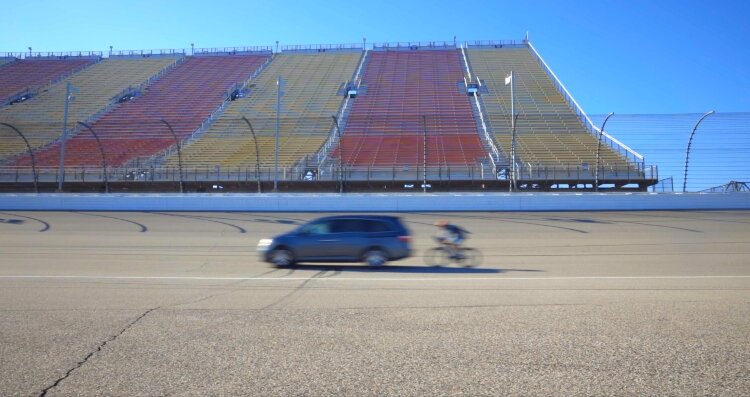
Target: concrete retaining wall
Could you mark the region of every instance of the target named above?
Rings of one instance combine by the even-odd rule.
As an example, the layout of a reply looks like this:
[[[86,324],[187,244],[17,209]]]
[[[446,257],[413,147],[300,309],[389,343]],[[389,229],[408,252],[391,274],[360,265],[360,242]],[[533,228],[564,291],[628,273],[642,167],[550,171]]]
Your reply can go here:
[[[279,211],[330,212],[377,211],[388,212],[411,211],[577,211],[600,210],[647,210],[750,209],[750,193],[683,194],[645,193],[478,193],[458,194],[227,194],[4,194],[0,195],[0,210],[34,210],[45,211],[68,210],[111,211]]]

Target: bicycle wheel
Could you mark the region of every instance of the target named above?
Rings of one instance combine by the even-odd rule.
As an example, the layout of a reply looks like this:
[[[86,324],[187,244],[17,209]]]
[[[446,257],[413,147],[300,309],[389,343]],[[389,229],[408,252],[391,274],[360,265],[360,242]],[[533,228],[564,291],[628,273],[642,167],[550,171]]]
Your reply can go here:
[[[483,257],[482,253],[478,249],[472,248],[463,248],[461,252],[462,258],[459,260],[457,260],[457,263],[464,267],[474,267],[478,266],[482,263]]]
[[[430,266],[442,267],[448,264],[450,260],[446,251],[441,247],[437,247],[429,249],[425,252],[424,259],[426,264]]]

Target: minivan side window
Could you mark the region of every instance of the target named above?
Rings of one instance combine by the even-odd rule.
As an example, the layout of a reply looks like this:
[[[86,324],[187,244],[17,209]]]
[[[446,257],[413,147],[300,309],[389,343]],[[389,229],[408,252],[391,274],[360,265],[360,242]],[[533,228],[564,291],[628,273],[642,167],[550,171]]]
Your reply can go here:
[[[368,221],[361,219],[337,219],[332,221],[331,230],[332,233],[363,232],[367,232],[367,225]]]
[[[331,226],[329,221],[323,221],[321,222],[317,222],[308,224],[303,226],[300,231],[307,234],[326,234],[330,233]]]
[[[391,228],[388,223],[384,222],[385,221],[374,220],[370,220],[369,222],[368,220],[369,226],[368,231],[373,232],[386,232],[391,230]]]

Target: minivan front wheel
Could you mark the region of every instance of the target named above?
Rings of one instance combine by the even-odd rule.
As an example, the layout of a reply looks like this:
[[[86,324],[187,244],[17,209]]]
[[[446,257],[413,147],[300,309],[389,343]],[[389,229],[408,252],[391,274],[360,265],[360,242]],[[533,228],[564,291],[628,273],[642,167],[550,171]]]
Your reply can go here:
[[[283,267],[292,265],[294,262],[294,257],[291,251],[284,249],[276,249],[269,253],[269,261],[273,264],[278,267]]]
[[[369,249],[363,254],[362,258],[365,263],[371,266],[382,266],[386,263],[388,259],[386,255],[382,250],[378,249]]]

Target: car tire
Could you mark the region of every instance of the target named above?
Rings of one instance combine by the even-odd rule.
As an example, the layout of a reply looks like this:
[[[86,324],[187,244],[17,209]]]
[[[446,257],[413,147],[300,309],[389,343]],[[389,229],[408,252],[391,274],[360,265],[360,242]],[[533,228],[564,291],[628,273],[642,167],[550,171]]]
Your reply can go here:
[[[370,266],[377,267],[383,266],[388,260],[385,252],[379,249],[375,248],[371,248],[366,251],[362,256],[363,262]]]
[[[290,266],[294,264],[294,256],[292,252],[286,249],[282,248],[280,249],[276,249],[270,252],[268,256],[270,262],[277,267],[283,267]]]

